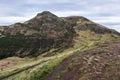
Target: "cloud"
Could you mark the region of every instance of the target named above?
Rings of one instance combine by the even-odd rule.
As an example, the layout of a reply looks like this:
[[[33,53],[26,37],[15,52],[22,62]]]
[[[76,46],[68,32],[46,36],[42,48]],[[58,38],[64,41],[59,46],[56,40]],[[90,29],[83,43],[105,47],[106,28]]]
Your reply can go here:
[[[93,17],[95,18],[91,17],[91,19],[99,23],[111,23],[109,24],[115,23],[119,23],[120,25],[120,16],[118,17],[110,16],[112,17],[108,17],[104,16],[106,17]]]
[[[47,5],[52,4],[65,3],[72,3],[80,1],[81,0],[66,0],[60,1],[62,0],[57,0],[51,1],[53,0],[49,1],[51,0],[26,0],[27,4],[49,4]]]
[[[120,4],[119,6],[120,1],[118,0],[103,0],[105,1],[97,0],[61,0],[63,1],[59,0],[0,0],[0,25],[5,25],[12,24],[16,22],[23,22],[33,17],[38,13],[43,11],[48,10],[54,13],[59,16],[69,16],[73,15],[84,16],[94,21],[104,25],[108,26],[117,30],[120,31],[120,25],[119,27],[120,19]]]
[[[110,28],[115,30],[119,32],[120,32],[120,24],[118,25],[116,25],[110,26]]]
[[[6,25],[19,22],[25,22],[23,21],[28,20],[32,17],[16,17],[12,16],[14,17],[0,17],[0,24],[5,24]]]

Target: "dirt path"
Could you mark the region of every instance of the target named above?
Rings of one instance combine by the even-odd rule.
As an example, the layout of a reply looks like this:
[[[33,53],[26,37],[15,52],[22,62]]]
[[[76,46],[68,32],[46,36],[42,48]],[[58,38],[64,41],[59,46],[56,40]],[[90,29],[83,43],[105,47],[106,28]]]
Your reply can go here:
[[[61,79],[63,78],[59,79],[54,79],[55,74],[56,74],[65,69],[71,61],[73,58],[80,56],[81,55],[74,55],[70,57],[66,59],[65,58],[65,62],[64,60],[62,64],[60,64],[60,65],[55,71],[48,76],[45,80],[67,80],[65,79]],[[12,76],[14,76],[26,70],[28,70],[40,65],[44,64],[48,61],[55,59],[55,57],[50,58],[48,60],[44,61],[43,61],[34,65],[28,67],[17,72],[13,73],[9,75],[3,76],[5,77],[0,78],[0,80],[4,80]],[[103,47],[106,48],[107,48],[113,51],[115,52],[113,53],[117,53],[114,51],[117,51],[119,48],[120,50],[120,43],[115,43],[108,46]],[[66,52],[66,54],[56,56],[56,58],[58,58],[62,57],[66,55],[68,55],[80,49],[78,49],[68,52]],[[85,56],[88,57],[86,56],[90,57],[93,55],[85,55],[87,54],[81,56]],[[82,52],[85,53],[91,53],[89,52]],[[91,52],[93,52],[92,50]],[[71,80],[70,78],[69,80]],[[115,50],[115,49],[116,49],[117,50]],[[99,52],[99,51],[98,50],[98,52]],[[84,62],[84,61],[83,60],[83,62]],[[73,74],[73,73],[72,72],[72,74]],[[65,76],[64,75],[64,77],[65,77]]]
[[[65,54],[61,54],[57,56],[54,56],[50,58],[45,61],[43,61],[34,65],[28,67],[14,73],[7,75],[3,77],[0,77],[0,80],[5,80],[10,77],[14,76],[26,70],[31,69],[38,66],[43,64],[47,62],[48,61],[49,61],[60,58],[67,55],[71,54],[75,51],[77,51],[77,48],[76,50],[70,51],[69,51]]]
[[[51,74],[47,76],[45,80],[119,80],[120,78],[120,43],[114,43],[110,44],[104,45],[98,48],[92,50],[77,54],[75,54],[64,60]],[[74,62],[74,60],[76,61],[78,62]]]

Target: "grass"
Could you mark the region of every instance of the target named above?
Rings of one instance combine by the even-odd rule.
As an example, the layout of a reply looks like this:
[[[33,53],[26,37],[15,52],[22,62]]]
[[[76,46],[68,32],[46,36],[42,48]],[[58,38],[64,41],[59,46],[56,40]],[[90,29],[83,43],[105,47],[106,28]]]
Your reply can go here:
[[[46,57],[42,59],[38,59],[39,60],[33,61],[31,63],[25,65],[25,67],[23,67],[23,64],[22,67],[19,68],[19,70],[21,70],[28,67],[40,63],[42,60],[55,59],[51,61],[54,61],[56,63],[58,62],[59,63],[59,61],[63,60],[64,58],[66,58],[76,52],[76,51],[80,50],[80,51],[87,50],[89,48],[83,49],[79,47],[80,48],[74,49],[74,48],[70,48],[61,53],[51,57]],[[49,66],[47,65],[48,66],[48,68],[53,68],[54,69],[55,66],[58,66],[53,64],[49,64]],[[8,73],[8,71],[6,73],[4,73],[4,77],[5,75],[9,75],[9,74],[14,72],[14,70],[11,70],[10,73]],[[37,72],[33,72],[30,74],[32,76],[33,74]],[[81,45],[82,48],[84,45]],[[49,60],[47,64],[49,63]],[[50,62],[50,63],[53,63],[53,62]],[[19,79],[16,79],[16,80],[19,80]],[[40,68],[43,66],[39,67]],[[49,71],[49,69],[47,69]],[[38,69],[37,71],[39,71]],[[49,67],[52,66],[52,67]],[[25,75],[25,72],[24,75]],[[27,73],[28,76],[28,73]],[[41,73],[44,74],[44,73]],[[25,79],[22,79],[25,80]],[[31,64],[29,65],[29,64]],[[40,70],[42,70],[40,69]],[[59,58],[60,58],[60,59]],[[57,59],[57,60],[56,59]],[[58,59],[59,59],[59,60]],[[51,70],[51,69],[50,69]],[[17,71],[16,71],[17,72]],[[6,74],[7,73],[7,74]],[[47,73],[46,73],[47,74]],[[20,74],[21,75],[21,74]],[[20,76],[19,76],[20,77]],[[22,77],[22,76],[21,76]],[[14,77],[13,77],[14,78]],[[17,77],[18,78],[18,77]],[[11,80],[12,80],[12,79]]]
[[[78,61],[76,58],[74,59],[72,59],[71,63],[68,65],[67,69],[63,70],[57,74],[56,73],[55,78],[60,78],[64,73],[69,71],[75,66]]]
[[[28,62],[27,60],[28,63],[24,62],[25,63],[21,65],[21,64],[14,67],[14,65],[10,67],[13,67],[9,69],[4,71],[0,74],[0,78],[4,77],[11,74],[16,73],[23,70],[28,68],[29,67],[37,64],[43,61],[42,58],[41,60]],[[47,60],[47,59],[46,58],[46,60]]]
[[[110,62],[109,61],[107,67],[104,68],[104,72],[102,73],[104,73],[103,76],[103,80],[111,80],[109,79],[114,80],[119,80],[119,77],[118,77],[120,74],[120,59],[116,59],[118,60],[114,60]],[[113,77],[113,75],[114,75],[114,76]]]
[[[47,64],[45,64],[45,65],[39,68],[32,71],[28,70],[23,72],[24,73],[21,73],[14,77],[9,80],[40,80],[48,74],[54,69],[54,67]],[[39,74],[38,75],[38,73],[39,73]],[[22,76],[21,77],[21,75],[22,75]]]
[[[68,56],[66,55],[65,54],[63,58],[63,56],[59,57],[54,57],[54,60],[50,60],[46,63],[41,66],[38,67],[33,69],[27,70],[27,74],[26,71],[23,72],[19,74],[14,77],[13,77],[8,80],[41,80],[46,76],[52,72],[59,63],[60,65],[60,61],[61,62]],[[39,73],[39,74],[38,75],[38,73]],[[21,77],[21,75],[22,75],[22,76]]]
[[[64,70],[63,70],[57,74],[56,73],[55,78],[59,79],[66,71],[67,73],[67,69],[66,69]]]
[[[29,58],[25,60],[21,65],[21,63],[18,65],[9,69],[10,70],[6,70],[0,74],[0,78],[1,77],[12,74],[13,73],[15,73],[19,71],[24,70],[24,71],[16,75],[9,78],[8,80],[41,80],[46,76],[52,72],[55,68],[57,66],[66,58],[78,52],[81,53],[79,52],[85,51],[90,49],[95,48],[105,43],[110,42],[116,42],[120,41],[120,37],[113,34],[102,34],[104,35],[97,34],[88,30],[89,31],[81,31],[77,32],[79,36],[78,37],[74,39],[75,43],[75,45],[71,48],[69,48],[65,50],[62,52],[56,52],[56,54],[54,56],[46,57],[39,56],[35,59],[29,59]],[[69,68],[68,70],[64,70],[62,71],[58,74],[56,74],[56,78],[58,78],[63,74],[74,67],[74,66],[76,62],[76,60],[73,60],[70,65],[69,63]],[[37,64],[42,62],[43,61],[47,61],[44,63],[36,66],[31,69],[25,70],[24,69]],[[52,50],[50,50],[50,52],[54,51],[54,49]],[[25,62],[28,61],[30,62]],[[47,54],[46,52],[45,54]],[[14,60],[16,60],[15,58]]]

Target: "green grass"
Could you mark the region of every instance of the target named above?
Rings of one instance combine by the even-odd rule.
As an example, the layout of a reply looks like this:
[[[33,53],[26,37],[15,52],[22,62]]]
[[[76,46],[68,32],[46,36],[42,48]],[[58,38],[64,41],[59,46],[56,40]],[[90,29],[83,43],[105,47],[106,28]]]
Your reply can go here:
[[[14,77],[13,77],[8,80],[42,80],[42,79],[53,71],[57,65],[61,63],[67,56],[63,56],[65,57],[55,57],[54,60],[50,60],[43,65],[39,67],[25,71],[19,74]]]
[[[35,65],[42,62],[43,60],[48,62],[41,64],[31,69],[26,70],[16,75],[9,78],[8,80],[41,80],[46,76],[52,72],[55,68],[55,67],[59,65],[63,60],[71,55],[82,52],[83,51],[89,50],[100,46],[101,45],[105,43],[114,42],[118,42],[120,41],[120,37],[116,35],[112,34],[102,34],[104,35],[97,34],[93,32],[89,31],[82,31],[78,32],[79,36],[75,39],[74,38],[75,44],[73,47],[67,49],[62,52],[56,52],[56,54],[52,56],[48,57],[37,56],[39,57],[35,58],[38,60],[34,60],[29,63],[21,64],[16,67],[13,67],[13,69],[7,70],[1,74],[0,73],[0,77],[4,76],[9,75],[12,73],[16,73],[17,71],[22,70],[27,67]],[[59,74],[56,74],[56,78],[58,78],[63,74],[69,70],[76,65],[76,60],[74,60],[70,63],[72,64],[69,64],[69,68],[66,70],[61,71]],[[50,52],[54,51],[54,49],[52,50],[50,50]],[[48,60],[51,59],[53,60]],[[45,54],[47,54],[46,52]]]
[[[72,58],[70,65],[69,63],[67,69],[60,71],[57,75],[56,73],[55,78],[60,78],[64,73],[70,71],[76,64],[77,66],[78,59],[74,58],[73,60]]]

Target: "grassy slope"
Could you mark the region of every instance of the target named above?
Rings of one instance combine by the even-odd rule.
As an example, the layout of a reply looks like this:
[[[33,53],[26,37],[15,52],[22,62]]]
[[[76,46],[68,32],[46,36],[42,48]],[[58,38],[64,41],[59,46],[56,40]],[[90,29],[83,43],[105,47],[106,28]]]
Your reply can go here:
[[[32,59],[31,61],[29,58],[25,59],[26,60],[21,63],[22,62],[18,62],[19,64],[15,66],[14,65],[12,66],[8,69],[4,69],[2,73],[1,72],[0,77],[2,77],[8,75],[12,73],[15,73],[26,68],[30,66],[35,65],[39,63],[41,63],[41,61],[47,61],[47,62],[36,66],[30,69],[24,71],[18,74],[8,78],[8,80],[41,80],[46,76],[52,72],[58,64],[64,60],[64,59],[73,54],[77,51],[81,51],[80,52],[84,51],[97,47],[102,44],[105,43],[113,42],[117,42],[120,41],[120,38],[117,36],[113,34],[103,34],[105,35],[95,34],[95,33],[88,30],[89,31],[78,31],[80,32],[75,31],[80,35],[78,37],[74,39],[75,43],[75,46],[72,48],[70,48],[62,52],[58,53],[55,53],[57,54],[50,57],[39,57],[36,59]],[[29,61],[30,60],[30,62],[27,62],[25,61]],[[14,59],[12,60],[17,60],[15,59]],[[47,54],[50,52],[46,53]],[[53,59],[51,60],[48,59]],[[4,60],[3,61],[4,63]]]
[[[82,52],[77,52],[77,53],[71,56],[62,62],[45,80],[119,80],[120,72],[120,58],[119,54],[120,48],[120,42],[118,43],[107,44],[103,46],[101,46],[98,48],[97,48],[87,51],[80,53]]]

